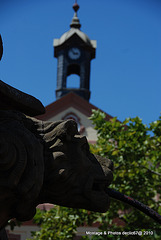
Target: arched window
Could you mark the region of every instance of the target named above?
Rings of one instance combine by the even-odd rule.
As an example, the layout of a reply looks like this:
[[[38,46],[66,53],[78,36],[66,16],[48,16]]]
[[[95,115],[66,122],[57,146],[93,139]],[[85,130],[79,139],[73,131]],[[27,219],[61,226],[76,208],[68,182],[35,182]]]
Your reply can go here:
[[[67,77],[67,88],[80,88],[80,77],[76,74],[71,74],[71,75]]]
[[[71,64],[73,65],[69,65],[67,71],[67,77],[68,75],[66,82],[66,87],[69,88],[80,88],[80,66],[76,64]]]

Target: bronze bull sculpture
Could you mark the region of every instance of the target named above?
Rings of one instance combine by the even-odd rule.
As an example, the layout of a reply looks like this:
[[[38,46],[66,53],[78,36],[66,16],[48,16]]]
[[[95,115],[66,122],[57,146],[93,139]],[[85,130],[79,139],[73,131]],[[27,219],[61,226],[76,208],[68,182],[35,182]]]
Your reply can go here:
[[[76,123],[72,120],[52,122],[45,122],[29,116],[43,112],[44,108],[40,102],[31,96],[21,92],[0,81],[0,161],[0,227],[4,227],[9,219],[16,218],[17,220],[24,221],[32,219],[35,213],[37,205],[43,203],[47,202],[64,206],[76,208],[81,208],[101,212],[107,211],[109,204],[109,197],[105,190],[112,180],[112,164],[110,160],[98,158],[89,152],[89,146],[86,137],[79,135]]]

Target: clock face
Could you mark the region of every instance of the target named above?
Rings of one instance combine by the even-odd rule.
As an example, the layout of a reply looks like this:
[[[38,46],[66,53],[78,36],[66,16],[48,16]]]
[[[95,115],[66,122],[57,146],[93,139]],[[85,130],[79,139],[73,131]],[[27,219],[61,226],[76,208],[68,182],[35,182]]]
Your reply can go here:
[[[76,60],[76,59],[80,58],[81,54],[80,50],[78,48],[75,47],[71,48],[68,52],[68,56],[72,59]]]

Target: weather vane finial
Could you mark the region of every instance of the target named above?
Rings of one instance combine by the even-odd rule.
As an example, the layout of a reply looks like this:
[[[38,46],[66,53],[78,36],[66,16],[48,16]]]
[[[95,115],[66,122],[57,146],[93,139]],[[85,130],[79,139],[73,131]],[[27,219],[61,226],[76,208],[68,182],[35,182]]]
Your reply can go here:
[[[79,8],[79,6],[77,2],[77,0],[75,0],[75,2],[73,6],[74,11],[77,12]]]
[[[79,11],[79,6],[77,2],[77,0],[75,0],[75,2],[73,6],[74,11],[75,11],[73,19],[72,20],[72,24],[71,22],[70,27],[76,28],[80,29],[81,25],[78,18],[77,13],[78,9]]]

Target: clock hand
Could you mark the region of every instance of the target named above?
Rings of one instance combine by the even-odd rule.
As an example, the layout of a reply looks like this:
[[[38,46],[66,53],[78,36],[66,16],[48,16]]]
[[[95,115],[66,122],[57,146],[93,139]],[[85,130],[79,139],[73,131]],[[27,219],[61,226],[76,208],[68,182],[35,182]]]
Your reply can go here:
[[[77,55],[77,51],[76,53],[73,49],[72,51],[74,55]]]
[[[73,49],[72,50],[72,51],[74,55],[78,55],[78,51]]]

